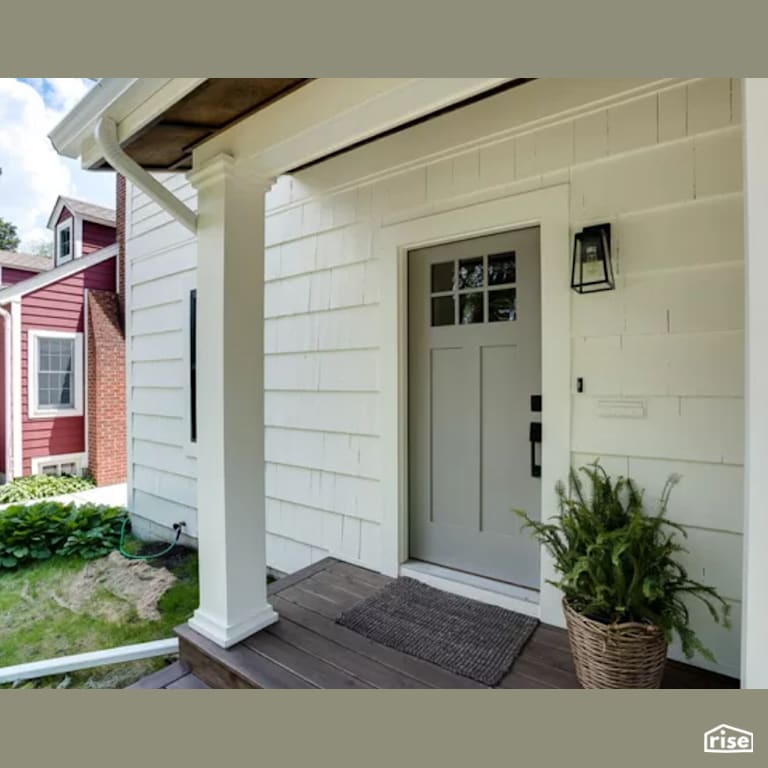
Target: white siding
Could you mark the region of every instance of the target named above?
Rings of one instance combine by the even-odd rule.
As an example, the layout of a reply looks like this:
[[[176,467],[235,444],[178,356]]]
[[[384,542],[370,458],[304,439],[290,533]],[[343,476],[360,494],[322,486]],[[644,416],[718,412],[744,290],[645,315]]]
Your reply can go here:
[[[195,285],[196,247],[194,238],[130,183],[126,192],[127,220],[126,244],[128,379],[129,435],[129,504],[136,517],[136,530],[152,537],[168,531],[174,522],[185,521],[185,533],[196,538],[196,484],[197,470],[193,447],[189,445],[188,348],[188,294]],[[191,206],[195,205],[194,191],[181,175],[164,174],[157,177]]]
[[[673,495],[670,514],[689,527],[690,573],[718,587],[740,609],[743,406],[743,311],[741,151],[738,81],[718,79],[681,83],[672,81],[662,90],[577,111],[567,82],[539,81],[389,137],[281,180],[269,192],[266,228],[266,423],[268,563],[277,570],[292,571],[329,553],[376,568],[379,562],[381,517],[379,271],[371,247],[382,225],[439,209],[456,211],[484,196],[504,196],[557,181],[570,183],[572,229],[605,220],[611,223],[617,274],[617,291],[572,298],[573,463],[576,467],[600,455],[608,469],[637,477],[653,500],[671,471],[684,476]],[[131,230],[131,324],[134,504],[146,510],[159,498],[192,506],[195,468],[183,447],[184,421],[176,404],[182,399],[180,354],[172,351],[184,336],[183,296],[194,268],[194,249],[181,230],[139,195],[132,195],[137,224]],[[697,613],[696,627],[716,651],[722,672],[738,674],[739,631],[723,632]],[[640,400],[645,409],[644,419],[605,417],[598,402],[624,398]],[[558,119],[542,120],[546,98],[560,105]],[[606,84],[580,84],[572,92],[605,94]],[[576,394],[575,378],[584,378],[584,394]]]
[[[376,438],[376,313],[356,317],[355,310],[373,309],[366,298],[375,290],[375,261],[365,261],[380,222],[394,221],[412,211],[454,204],[460,216],[461,199],[510,182],[544,183],[543,175],[566,171],[571,187],[572,229],[603,220],[611,221],[618,274],[618,291],[572,299],[573,445],[575,467],[601,455],[606,466],[638,478],[653,501],[671,471],[684,476],[672,498],[671,515],[690,527],[688,565],[693,576],[713,584],[738,605],[741,594],[741,529],[743,406],[743,298],[740,130],[732,91],[739,84],[726,79],[694,82],[466,150],[365,185],[322,196],[321,189],[353,183],[351,155],[334,179],[334,159],[287,180],[268,217],[270,327],[267,359],[269,424],[294,429],[295,442],[268,440],[267,459],[302,466],[300,474],[275,473],[267,483],[271,499],[341,514],[354,524],[336,532],[342,543],[315,538],[311,527],[282,527],[279,536],[308,547],[316,545],[376,567],[380,544],[375,515],[332,496],[332,479],[351,468],[328,457],[328,444],[299,430]],[[332,389],[344,398],[325,395],[320,350],[329,349],[322,314],[353,306],[334,339],[339,368]],[[717,647],[722,670],[738,672],[738,631],[725,633],[700,616],[702,638]],[[639,398],[647,411],[644,419],[608,418],[599,414],[598,399]],[[409,140],[407,134],[387,138],[387,157],[394,158],[399,141],[406,157]],[[363,168],[374,167],[376,144],[357,151]],[[302,381],[305,391],[274,398],[275,390],[291,390],[290,381]],[[310,563],[313,552],[293,550],[289,556]],[[343,263],[358,267],[338,276],[333,269]],[[584,378],[585,394],[576,395],[575,377]],[[462,121],[460,112],[441,120]]]

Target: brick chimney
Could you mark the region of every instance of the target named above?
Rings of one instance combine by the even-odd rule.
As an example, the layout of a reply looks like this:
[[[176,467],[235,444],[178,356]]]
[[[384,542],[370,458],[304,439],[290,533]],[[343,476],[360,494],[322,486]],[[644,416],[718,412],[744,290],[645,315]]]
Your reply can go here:
[[[127,475],[126,396],[126,369],[124,323],[125,301],[125,179],[118,174],[116,194],[116,223],[118,248],[117,291],[88,290],[87,326],[88,439],[89,469],[98,486],[125,482]]]

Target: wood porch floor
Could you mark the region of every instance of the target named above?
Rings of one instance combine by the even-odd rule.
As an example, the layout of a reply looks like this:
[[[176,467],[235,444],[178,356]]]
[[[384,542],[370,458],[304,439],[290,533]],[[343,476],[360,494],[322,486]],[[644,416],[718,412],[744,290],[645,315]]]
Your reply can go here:
[[[270,584],[270,601],[281,617],[278,622],[227,650],[220,648],[184,625],[176,629],[180,640],[180,661],[132,686],[142,688],[483,688],[481,684],[442,669],[430,663],[381,645],[335,623],[334,619],[340,612],[372,594],[391,579],[380,574],[329,558]],[[499,688],[579,688],[565,630],[540,624]],[[737,680],[669,660],[663,683],[663,688],[738,688]]]

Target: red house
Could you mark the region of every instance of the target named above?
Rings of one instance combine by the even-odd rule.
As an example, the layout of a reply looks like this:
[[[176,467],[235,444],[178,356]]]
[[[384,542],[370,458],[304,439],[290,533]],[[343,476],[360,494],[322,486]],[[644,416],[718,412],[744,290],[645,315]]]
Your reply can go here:
[[[5,481],[29,474],[81,474],[88,469],[100,486],[126,481],[124,332],[120,297],[120,250],[115,210],[59,196],[47,225],[54,233],[54,259],[0,251],[0,471]]]

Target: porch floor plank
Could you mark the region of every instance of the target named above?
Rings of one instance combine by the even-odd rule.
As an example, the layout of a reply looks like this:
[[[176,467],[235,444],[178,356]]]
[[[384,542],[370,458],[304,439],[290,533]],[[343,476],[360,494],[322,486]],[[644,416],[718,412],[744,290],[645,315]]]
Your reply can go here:
[[[377,643],[335,623],[337,616],[391,581],[389,577],[329,557],[302,570],[274,582],[268,586],[269,599],[281,618],[278,622],[226,650],[202,637],[185,625],[178,628],[181,662],[161,674],[157,673],[132,687],[195,688],[213,687],[224,688],[484,688],[481,684],[443,669],[431,663]],[[579,688],[566,631],[553,626],[539,625],[508,673],[497,687],[529,689]],[[738,688],[738,680],[669,660],[663,684],[663,688]]]
[[[269,632],[260,632],[242,641],[245,646],[275,663],[283,666],[319,688],[368,688],[372,687],[353,675],[336,666],[329,664],[327,660],[313,655]]]
[[[379,644],[349,629],[339,625],[325,615],[311,610],[299,603],[295,603],[285,598],[285,592],[273,599],[273,605],[278,614],[314,631],[319,634],[369,659],[373,662],[382,664],[401,674],[414,678],[427,687],[438,688],[482,688],[480,684],[452,673],[428,662]]]
[[[425,688],[429,686],[415,678],[388,667],[369,657],[364,656],[290,620],[281,613],[281,620],[269,628],[268,632],[280,639],[332,664],[365,682],[371,687],[382,688]]]
[[[176,629],[180,639],[180,651],[182,658],[192,669],[197,676],[212,688],[240,687],[245,688],[313,688],[317,687],[293,671],[250,649],[242,642],[226,650],[190,629],[186,624]]]
[[[358,602],[377,593],[381,586],[372,586],[343,573],[331,572],[326,570],[313,575],[304,585],[316,592],[323,593],[325,588],[353,596],[354,602]]]

